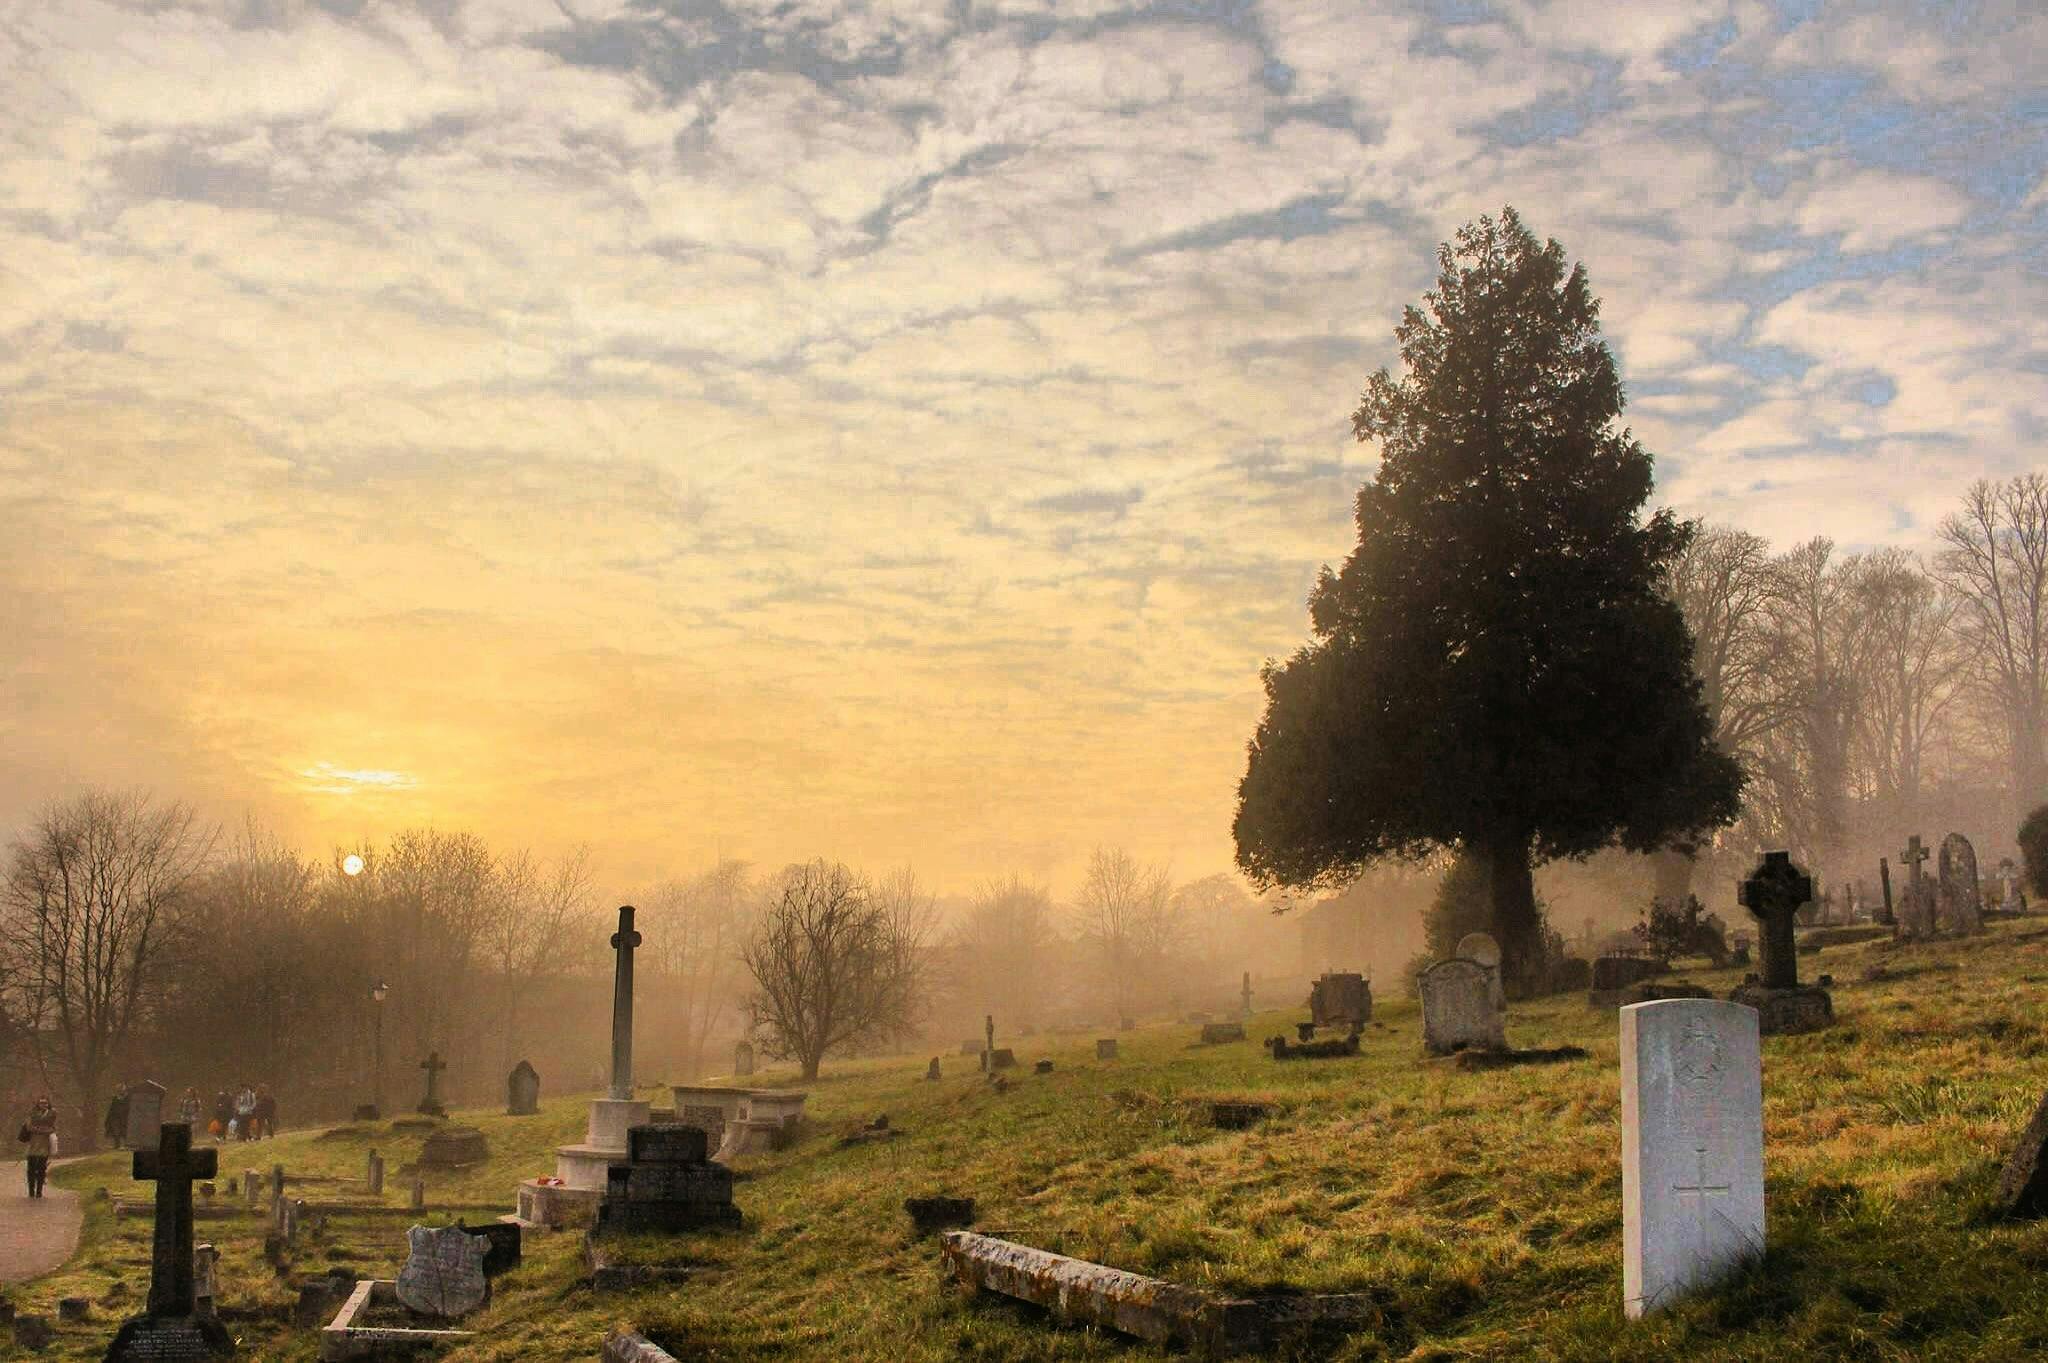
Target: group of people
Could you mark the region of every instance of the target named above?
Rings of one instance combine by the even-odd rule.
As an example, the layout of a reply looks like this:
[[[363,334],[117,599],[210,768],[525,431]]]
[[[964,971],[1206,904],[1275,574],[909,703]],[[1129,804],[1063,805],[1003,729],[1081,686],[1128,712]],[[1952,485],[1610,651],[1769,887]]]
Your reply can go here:
[[[232,1094],[225,1088],[218,1090],[209,1109],[197,1088],[188,1086],[179,1100],[174,1119],[197,1128],[203,1126],[216,1142],[255,1140],[276,1135],[278,1103],[266,1084],[251,1085],[244,1082]],[[128,1096],[124,1089],[110,1099],[105,1121],[105,1136],[117,1145],[126,1139]]]

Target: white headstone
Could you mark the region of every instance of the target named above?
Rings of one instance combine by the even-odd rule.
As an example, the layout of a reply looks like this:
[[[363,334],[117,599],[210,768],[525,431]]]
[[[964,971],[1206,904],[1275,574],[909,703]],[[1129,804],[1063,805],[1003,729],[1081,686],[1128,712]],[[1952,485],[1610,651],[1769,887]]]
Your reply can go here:
[[[145,1080],[131,1085],[128,1090],[124,1137],[127,1147],[134,1150],[155,1150],[158,1144],[165,1089],[152,1081]]]
[[[1764,1251],[1762,1094],[1758,1013],[1745,1005],[1713,1000],[1672,998],[1620,1008],[1625,1313],[1633,1319],[1708,1285]]]

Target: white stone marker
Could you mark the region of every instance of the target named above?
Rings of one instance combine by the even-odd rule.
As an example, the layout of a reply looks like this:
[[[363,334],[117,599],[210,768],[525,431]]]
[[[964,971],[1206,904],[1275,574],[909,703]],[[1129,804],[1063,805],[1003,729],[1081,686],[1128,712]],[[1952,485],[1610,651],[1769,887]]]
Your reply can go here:
[[[1763,1185],[1761,1072],[1758,1013],[1748,1006],[1713,1000],[1672,998],[1620,1008],[1625,1313],[1638,1318],[1710,1283],[1763,1252],[1765,1227]]]

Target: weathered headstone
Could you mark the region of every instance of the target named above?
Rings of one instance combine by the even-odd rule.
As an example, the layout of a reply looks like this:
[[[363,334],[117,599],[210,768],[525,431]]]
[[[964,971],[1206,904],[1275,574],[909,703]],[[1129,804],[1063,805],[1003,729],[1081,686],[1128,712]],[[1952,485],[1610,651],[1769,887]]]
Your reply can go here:
[[[462,1227],[433,1228],[415,1225],[408,1230],[409,1258],[396,1279],[396,1295],[404,1305],[422,1314],[443,1319],[464,1317],[482,1305],[489,1289],[483,1269],[486,1245]]]
[[[423,1178],[416,1175],[411,1186],[410,1199],[410,1206],[412,1210],[417,1211],[424,1210],[426,1202],[426,1190]]]
[[[1326,1026],[1370,1022],[1372,1002],[1369,982],[1359,973],[1325,973],[1313,983],[1308,1003],[1314,1024]]]
[[[1887,926],[1896,926],[1897,922],[1894,905],[1889,863],[1886,858],[1880,856],[1879,867],[1882,896],[1882,916],[1878,921]]]
[[[1252,1000],[1253,994],[1250,971],[1245,971],[1242,976],[1241,991],[1241,1011],[1243,1016],[1248,1017],[1252,1016]]]
[[[421,1113],[433,1117],[446,1117],[446,1109],[440,1094],[440,1074],[448,1067],[435,1050],[430,1052],[429,1057],[418,1064],[426,1074],[424,1095],[416,1110]]]
[[[68,1323],[78,1323],[88,1320],[91,1315],[91,1304],[89,1299],[82,1296],[69,1296],[58,1299],[58,1317],[60,1321]]]
[[[126,1118],[125,1143],[128,1149],[141,1151],[154,1150],[158,1147],[158,1129],[162,1124],[162,1112],[165,1088],[151,1081],[146,1080],[129,1085]]]
[[[984,1058],[987,1069],[991,1072],[1014,1067],[1017,1064],[1013,1049],[1008,1048],[991,1049]]]
[[[942,1077],[939,1057],[934,1056],[930,1059],[925,1077],[926,1081],[931,1082],[940,1081]]]
[[[366,1172],[366,1182],[370,1195],[381,1196],[384,1188],[385,1162],[381,1155],[373,1148],[368,1152]]]
[[[995,1029],[992,1014],[985,1016],[985,1040],[982,1055],[982,1067],[985,1072],[992,1072],[993,1066],[990,1058],[995,1049],[994,1044]]]
[[[233,1354],[234,1341],[219,1321],[196,1312],[192,1188],[195,1181],[217,1175],[217,1151],[210,1148],[192,1149],[189,1123],[160,1124],[156,1148],[132,1154],[132,1175],[136,1180],[157,1182],[150,1289],[145,1314],[124,1322],[105,1356],[108,1363],[139,1363],[143,1360],[202,1360]]]
[[[1762,981],[1740,985],[1730,995],[1730,1001],[1756,1009],[1762,1034],[1769,1035],[1810,1030],[1832,1022],[1832,1000],[1825,988],[1798,985],[1795,925],[1797,908],[1813,899],[1813,880],[1792,862],[1788,851],[1768,851],[1740,888],[1740,903],[1757,917],[1761,928]]]
[[[1982,899],[1974,848],[1962,833],[1949,833],[1941,844],[1938,861],[1939,900],[1943,928],[1953,931],[1973,934],[1982,930]]]
[[[1464,1049],[1505,1050],[1504,1018],[1495,996],[1495,973],[1474,961],[1456,957],[1433,965],[1419,977],[1418,984],[1422,1005],[1425,1049],[1434,1054],[1447,1054]]]
[[[1708,1000],[1667,1000],[1627,1006],[1620,1011],[1625,1313],[1633,1319],[1707,1285],[1763,1252],[1764,1236],[1762,1091],[1758,1014],[1744,1005]]]
[[[1098,1061],[1115,1060],[1119,1058],[1119,1041],[1114,1038],[1097,1039],[1095,1046],[1095,1056]]]
[[[743,1039],[736,1043],[734,1053],[733,1074],[738,1077],[751,1076],[755,1071],[755,1052],[751,1041]]]
[[[209,1317],[216,1314],[217,1276],[219,1253],[216,1247],[210,1243],[201,1243],[194,1246],[194,1310],[196,1315]]]
[[[1907,845],[1898,855],[1908,870],[1908,881],[1901,920],[1902,935],[1911,937],[1932,935],[1935,925],[1922,867],[1931,854],[1917,833],[1909,837]]]
[[[508,1075],[507,1084],[508,1099],[507,1114],[513,1116],[535,1115],[538,1110],[540,1079],[537,1072],[527,1059],[522,1059]]]
[[[2048,1215],[2048,1095],[2044,1095],[2001,1170],[1996,1195],[1998,1209],[2009,1217],[2031,1219]]]

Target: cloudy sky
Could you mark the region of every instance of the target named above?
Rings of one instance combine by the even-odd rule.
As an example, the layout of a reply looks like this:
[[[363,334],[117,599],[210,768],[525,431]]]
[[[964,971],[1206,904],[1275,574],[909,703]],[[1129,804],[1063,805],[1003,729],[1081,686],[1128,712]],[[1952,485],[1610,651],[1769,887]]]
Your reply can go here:
[[[843,0],[0,1],[0,827],[83,782],[147,784],[231,819],[248,810],[311,848],[427,821],[545,850],[584,840],[622,877],[726,855],[914,864],[943,890],[1013,869],[1067,886],[1093,842],[1120,842],[1189,876],[1223,868],[1261,661],[1299,642],[1313,572],[1348,549],[1350,496],[1374,466],[1347,419],[1458,224],[1508,203],[1587,266],[1667,505],[1772,537],[1923,545],[1967,481],[2043,466],[2048,409],[2048,22],[2036,4],[1597,3],[1431,0],[1398,14],[1358,3]]]

